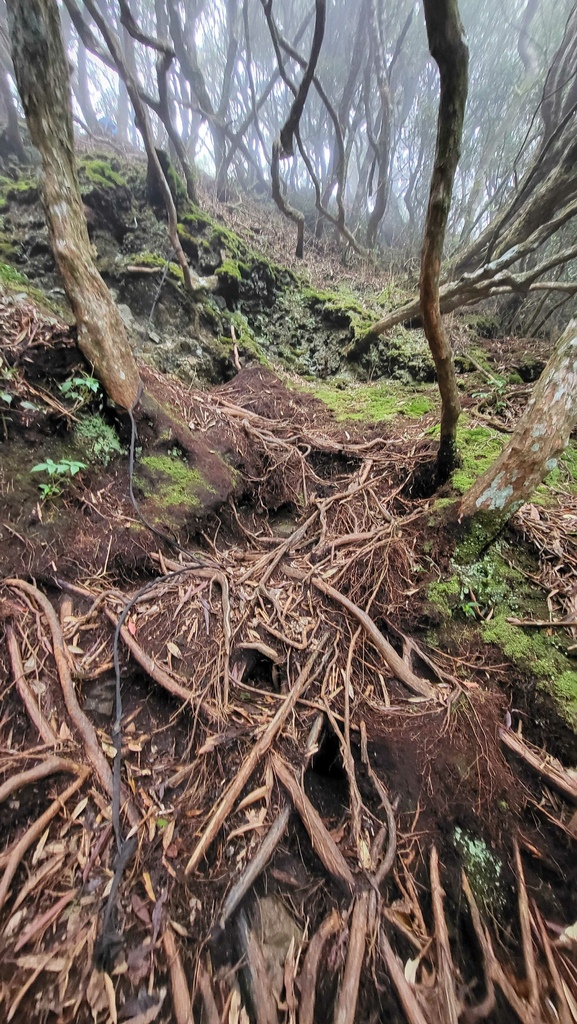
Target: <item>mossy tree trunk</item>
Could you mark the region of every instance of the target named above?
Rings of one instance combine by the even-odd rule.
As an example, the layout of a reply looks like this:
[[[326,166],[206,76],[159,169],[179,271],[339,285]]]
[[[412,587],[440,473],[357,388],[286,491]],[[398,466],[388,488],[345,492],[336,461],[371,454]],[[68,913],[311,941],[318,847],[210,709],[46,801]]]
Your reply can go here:
[[[32,141],[40,152],[44,171],[43,194],[53,253],[78,325],[78,345],[93,367],[111,399],[124,408],[132,408],[137,400],[140,388],[139,375],[123,322],[108,290],[95,266],[80,194],[75,164],[68,67],[61,36],[60,21],[56,0],[7,0],[8,20],[15,74]]]
[[[447,479],[456,465],[456,430],[460,412],[460,403],[450,342],[442,321],[439,296],[441,261],[456,169],[459,161],[464,116],[468,87],[468,51],[460,18],[457,0],[424,0],[425,15],[430,52],[438,65],[440,76],[440,94],[435,155],[421,258],[420,302],[423,325],[435,365],[442,404],[440,444],[437,463],[440,479]]]
[[[577,319],[573,319],[560,338],[509,441],[493,465],[479,477],[462,499],[458,508],[460,521],[480,523],[486,544],[495,536],[510,517],[529,497],[550,471],[556,467],[559,456],[567,446],[571,432],[577,423]]]

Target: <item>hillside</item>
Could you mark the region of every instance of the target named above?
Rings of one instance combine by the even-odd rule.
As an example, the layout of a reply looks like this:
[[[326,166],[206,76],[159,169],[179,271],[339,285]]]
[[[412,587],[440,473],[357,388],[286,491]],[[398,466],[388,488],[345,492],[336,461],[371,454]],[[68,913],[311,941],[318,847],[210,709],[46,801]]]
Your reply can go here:
[[[576,885],[577,719],[577,449],[572,441],[561,462],[493,544],[480,552],[445,529],[444,511],[498,455],[547,359],[548,344],[502,335],[493,307],[449,318],[464,412],[459,433],[461,464],[450,483],[435,491],[425,473],[438,437],[439,402],[433,367],[421,329],[399,326],[356,362],[346,352],[356,336],[403,299],[413,282],[353,259],[343,270],[329,241],[311,248],[303,265],[286,258],[287,231],[265,203],[192,206],[174,181],[181,241],[199,282],[194,297],[186,293],[141,162],[87,151],[80,160],[81,187],[98,266],[123,315],[146,383],[167,413],[163,424],[137,409],[135,423],[112,407],[75,345],[75,329],[53,261],[36,181],[8,169],[0,181],[0,402],[2,417],[0,480],[2,853],[0,999],[6,1020],[176,1020],[179,997],[203,1020],[288,1020],[311,1001],[334,1015],[347,999],[346,980],[358,976],[357,1020],[433,1021],[441,987],[449,983],[464,1019],[543,1020],[574,980]],[[116,721],[121,722],[122,788],[112,775]],[[127,860],[115,856],[114,834],[123,828]]]

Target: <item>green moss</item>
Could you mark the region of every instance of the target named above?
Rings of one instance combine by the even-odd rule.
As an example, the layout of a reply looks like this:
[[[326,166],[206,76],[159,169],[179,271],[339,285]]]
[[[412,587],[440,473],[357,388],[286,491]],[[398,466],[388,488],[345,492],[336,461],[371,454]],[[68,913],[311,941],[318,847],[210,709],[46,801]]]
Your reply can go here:
[[[263,366],[268,366],[269,362],[262,350],[253,332],[250,327],[247,318],[241,313],[236,311],[225,316],[234,329],[237,347],[241,356],[248,356]],[[226,352],[227,358],[232,356],[234,342],[232,337],[221,336],[219,340]]]
[[[521,672],[537,681],[537,685],[552,697],[561,716],[573,727],[577,727],[577,671],[567,653],[571,638],[555,630],[550,636],[544,629],[517,626],[507,620],[511,618],[543,619],[549,616],[543,592],[511,560],[520,553],[502,540],[492,546],[482,558],[467,564],[456,562],[463,552],[456,550],[452,577],[430,583],[427,593],[428,599],[445,621],[440,628],[441,632],[454,632],[456,621],[460,620],[464,629],[467,619],[486,643],[494,644]],[[535,567],[530,560],[526,567],[530,573],[535,572]]]
[[[104,159],[82,159],[78,165],[79,171],[89,182],[102,188],[112,188],[126,186],[127,182],[123,175],[114,169],[111,161]]]
[[[6,236],[0,234],[0,257],[8,257],[16,255],[16,246],[12,242],[8,240]]]
[[[153,267],[162,269],[166,268],[168,261],[158,254],[152,252],[144,251],[139,253],[131,255],[124,260],[125,264],[131,266]],[[168,262],[168,274],[172,279],[182,283],[184,279],[183,271],[177,263]]]
[[[29,178],[22,177],[17,180],[13,180],[6,178],[0,178],[0,192],[4,200],[9,200],[18,203],[31,203],[36,201],[39,196],[38,186],[36,180]]]
[[[324,320],[336,326],[341,326],[349,328],[351,342],[358,337],[366,333],[375,318],[366,308],[361,305],[357,297],[347,292],[336,292],[317,290],[310,287],[304,287],[301,291],[302,298],[307,306],[321,315]]]
[[[171,161],[169,161],[167,175],[168,182],[177,210],[181,209],[188,204],[188,198],[185,184],[184,183]]]
[[[96,414],[81,418],[74,429],[74,439],[76,446],[81,452],[89,463],[94,462],[107,466],[115,456],[122,453],[123,449],[113,428],[105,422],[100,415]]]
[[[471,428],[464,427],[457,430],[457,443],[461,459],[461,464],[458,470],[453,474],[452,483],[456,491],[463,494],[471,487],[477,477],[483,473],[495,460],[501,452],[505,439],[500,433],[487,427],[478,426]]]
[[[427,596],[432,605],[445,617],[450,618],[460,599],[462,586],[459,576],[455,575],[445,581],[438,580],[431,583],[428,588],[427,592]]]
[[[150,471],[145,477],[138,475],[136,481],[144,496],[152,498],[157,505],[164,508],[172,506],[186,506],[190,509],[198,508],[202,505],[201,496],[203,492],[215,493],[213,489],[198,470],[192,469],[182,460],[168,455],[145,456],[141,461],[141,466]]]
[[[215,273],[217,277],[237,281],[239,284],[242,279],[242,274],[238,262],[227,257],[216,270]]]
[[[399,415],[415,418],[425,415],[433,409],[436,396],[432,390],[419,392],[388,381],[383,383],[362,385],[343,379],[335,384],[323,383],[313,389],[315,396],[325,403],[339,421],[352,420],[375,422],[387,420]]]
[[[0,282],[13,287],[21,286],[28,287],[28,279],[11,266],[5,263],[0,263]]]

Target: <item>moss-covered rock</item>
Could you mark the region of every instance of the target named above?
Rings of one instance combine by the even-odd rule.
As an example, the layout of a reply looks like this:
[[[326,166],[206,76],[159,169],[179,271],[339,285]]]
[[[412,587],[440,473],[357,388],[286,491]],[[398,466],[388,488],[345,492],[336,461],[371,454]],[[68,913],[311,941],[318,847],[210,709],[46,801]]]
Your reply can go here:
[[[200,513],[206,500],[216,493],[214,489],[198,469],[192,468],[177,453],[149,455],[140,460],[134,482],[145,499],[150,499],[157,511],[156,521],[166,519],[174,511],[184,513],[184,517]]]
[[[568,652],[572,639],[562,633],[516,625],[507,620],[517,618],[548,618],[548,609],[543,593],[514,563],[516,550],[503,541],[492,545],[482,557],[472,561],[466,561],[467,551],[461,547],[456,549],[450,577],[432,582],[426,594],[432,607],[440,617],[442,632],[451,631],[451,622],[469,622],[477,631],[482,641],[495,645],[517,668],[521,676],[533,678],[539,688],[549,694],[562,718],[573,728],[577,728],[577,670]]]
[[[83,158],[78,163],[79,175],[81,179],[85,178],[89,182],[101,188],[113,189],[127,186],[127,181],[117,168],[119,167],[119,163],[105,158]]]

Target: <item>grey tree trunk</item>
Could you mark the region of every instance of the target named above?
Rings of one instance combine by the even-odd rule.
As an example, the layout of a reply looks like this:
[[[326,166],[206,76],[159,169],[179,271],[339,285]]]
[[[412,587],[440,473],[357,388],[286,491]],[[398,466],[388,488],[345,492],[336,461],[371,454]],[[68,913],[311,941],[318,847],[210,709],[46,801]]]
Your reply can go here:
[[[482,522],[487,541],[491,539],[516,510],[525,502],[550,471],[557,466],[558,459],[568,444],[571,432],[577,423],[577,319],[573,319],[560,338],[518,424],[501,454],[489,469],[479,477],[462,499],[458,511],[459,519],[468,521],[477,519]]]
[[[8,20],[16,79],[32,140],[40,152],[44,171],[43,196],[53,252],[71,305],[77,321],[79,347],[94,369],[112,400],[125,408],[132,408],[138,399],[140,384],[139,374],[122,320],[108,290],[94,264],[78,183],[75,165],[68,67],[60,32],[60,20],[56,0],[7,0]]]

